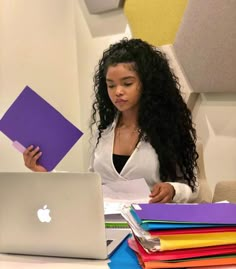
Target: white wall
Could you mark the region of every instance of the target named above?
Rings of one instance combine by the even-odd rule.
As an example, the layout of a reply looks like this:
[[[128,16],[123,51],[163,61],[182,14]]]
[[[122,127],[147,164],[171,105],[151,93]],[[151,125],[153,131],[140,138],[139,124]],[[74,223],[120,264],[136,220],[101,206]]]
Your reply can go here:
[[[0,81],[0,114],[2,115],[26,85],[31,87],[56,108],[68,119],[81,129],[80,123],[77,62],[76,51],[75,21],[74,16],[74,3],[70,0],[20,0],[1,0],[0,5],[0,54],[1,58]],[[21,154],[13,149],[9,140],[1,134],[0,139],[0,146],[1,150],[0,159],[0,171],[29,171],[24,168]],[[81,153],[83,141],[79,141],[57,168],[60,170],[71,170],[82,169],[83,165],[82,155]]]
[[[210,93],[208,94],[201,94],[193,110],[193,118],[196,125],[198,137],[203,143],[204,147],[204,155],[206,175],[211,188],[213,190],[217,182],[221,180],[236,180],[236,123],[235,119],[236,111],[236,93]]]
[[[121,38],[126,34],[129,34],[125,18],[122,12],[116,11],[113,17],[106,15],[92,16],[87,13],[83,0],[0,0],[0,118],[27,84],[56,108],[69,120],[85,133],[67,155],[56,168],[57,170],[80,171],[87,170],[89,160],[88,145],[89,134],[87,129],[91,106],[92,78],[94,67],[103,50],[112,42]],[[0,171],[29,171],[24,167],[22,155],[13,148],[10,140],[0,133]],[[108,35],[100,38],[101,32],[96,36],[97,24],[107,31]],[[110,35],[114,22],[119,24],[123,27],[115,27],[115,35]],[[123,32],[117,34],[118,30]],[[89,24],[92,31],[88,28]]]

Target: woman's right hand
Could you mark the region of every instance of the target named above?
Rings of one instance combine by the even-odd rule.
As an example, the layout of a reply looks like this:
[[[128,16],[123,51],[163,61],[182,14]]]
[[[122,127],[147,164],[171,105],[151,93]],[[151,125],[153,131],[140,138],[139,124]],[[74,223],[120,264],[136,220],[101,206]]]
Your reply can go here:
[[[47,170],[42,166],[36,163],[42,154],[39,147],[35,147],[35,149],[32,145],[28,147],[23,153],[24,162],[26,167],[33,171],[38,172],[47,172]]]

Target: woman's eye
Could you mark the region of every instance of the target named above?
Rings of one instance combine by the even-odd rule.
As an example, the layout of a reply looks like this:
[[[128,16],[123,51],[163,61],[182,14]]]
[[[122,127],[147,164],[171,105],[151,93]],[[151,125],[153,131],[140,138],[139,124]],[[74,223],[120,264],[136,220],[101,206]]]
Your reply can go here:
[[[125,83],[124,86],[128,87],[132,85],[132,83]]]
[[[114,88],[114,85],[108,85],[106,86],[110,89]]]

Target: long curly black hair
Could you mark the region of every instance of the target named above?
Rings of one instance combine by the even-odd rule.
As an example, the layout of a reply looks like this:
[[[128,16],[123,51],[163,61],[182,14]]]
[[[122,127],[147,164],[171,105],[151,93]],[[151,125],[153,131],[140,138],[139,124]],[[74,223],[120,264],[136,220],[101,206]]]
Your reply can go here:
[[[188,108],[181,95],[179,82],[169,65],[165,54],[160,51],[155,47],[140,39],[129,39],[125,38],[120,41],[112,45],[105,51],[96,68],[94,78],[94,100],[92,108],[92,117],[90,127],[92,129],[95,123],[98,130],[98,135],[97,144],[98,144],[103,132],[114,120],[119,112],[112,103],[107,92],[106,78],[106,74],[108,67],[120,63],[132,63],[132,66],[137,73],[142,84],[142,90],[139,107],[138,118],[138,122],[141,132],[142,139],[149,142],[156,151],[160,165],[160,178],[163,182],[168,181],[183,181],[189,185],[195,191],[196,183],[197,161],[198,155],[196,149],[196,131],[192,119],[191,113]]]

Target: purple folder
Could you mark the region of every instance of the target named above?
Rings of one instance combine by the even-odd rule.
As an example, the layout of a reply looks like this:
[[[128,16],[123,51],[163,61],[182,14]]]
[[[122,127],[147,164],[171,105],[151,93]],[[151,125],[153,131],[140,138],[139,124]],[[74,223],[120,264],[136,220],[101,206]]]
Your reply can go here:
[[[236,225],[236,204],[228,203],[216,203],[194,204],[157,204],[133,204],[132,207],[138,218],[143,222],[148,220],[152,221],[185,222],[196,223],[219,224],[232,224]]]
[[[79,139],[83,133],[71,123],[53,107],[30,88],[27,85],[4,115],[0,121],[0,129],[7,137],[13,141],[13,145],[20,151],[23,152],[25,148],[31,145],[38,146],[43,153],[39,160],[39,164],[43,166],[49,171],[53,170],[56,166]]]

